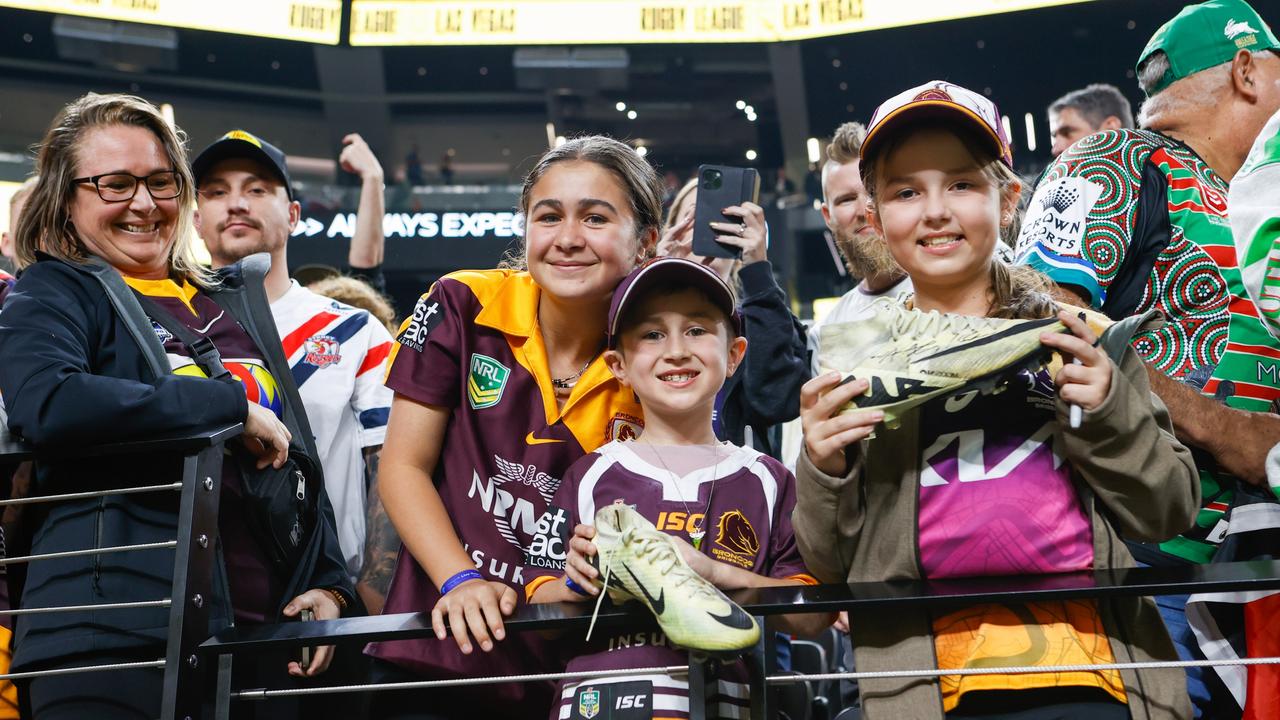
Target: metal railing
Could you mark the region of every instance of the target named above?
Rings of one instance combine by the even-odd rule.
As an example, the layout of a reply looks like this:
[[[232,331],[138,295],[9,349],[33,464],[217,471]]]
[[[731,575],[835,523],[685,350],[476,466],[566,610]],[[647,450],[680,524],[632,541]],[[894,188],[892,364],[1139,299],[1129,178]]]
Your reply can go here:
[[[1250,561],[1218,564],[1114,569],[1052,575],[775,587],[740,591],[729,594],[762,624],[770,616],[810,612],[833,613],[847,609],[856,619],[858,610],[903,607],[938,609],[985,603],[1003,603],[1280,589],[1280,561]],[[428,613],[403,614],[262,626],[229,628],[200,645],[199,653],[220,662],[214,720],[227,720],[231,701],[252,701],[276,697],[355,692],[375,692],[477,684],[607,677],[608,673],[543,673],[530,675],[289,689],[231,689],[232,658],[238,654],[320,645],[348,646],[354,651],[367,642],[435,638]],[[965,671],[908,668],[892,673],[849,673],[822,675],[769,675],[775,661],[774,632],[763,632],[757,648],[745,654],[750,678],[751,717],[756,720],[776,718],[777,699],[769,689],[795,682],[862,677],[955,675]],[[591,620],[590,607],[565,604],[526,605],[505,622],[508,632],[551,631],[583,631]],[[625,674],[646,673],[688,674],[690,719],[701,720],[714,715],[708,705],[715,679],[715,661],[690,652],[688,666],[630,669]],[[636,630],[657,627],[652,616],[636,607],[604,607],[596,620],[597,629],[628,627]],[[980,669],[983,674],[1014,672],[1057,672],[1056,667]],[[1148,666],[1181,667],[1188,663],[1174,662],[1110,665],[1106,667]],[[1244,662],[1279,664],[1280,658],[1261,658]]]
[[[0,680],[29,679],[46,676],[163,667],[162,719],[195,720],[201,716],[204,674],[197,648],[208,636],[212,573],[214,560],[223,445],[243,431],[239,424],[197,434],[76,448],[36,449],[13,437],[0,425],[0,466],[15,466],[23,461],[48,459],[60,462],[131,455],[181,457],[182,465],[181,480],[173,483],[14,498],[0,501],[0,506],[14,506],[143,493],[180,492],[176,538],[170,541],[84,549],[3,558],[0,566],[91,555],[173,549],[175,553],[170,597],[150,600],[36,608],[24,607],[0,612],[10,616],[165,607],[169,610],[167,642],[164,657],[157,660],[37,670],[0,675]]]
[[[306,646],[339,645],[357,653],[367,642],[435,637],[428,613],[415,613],[272,625],[232,627],[207,638],[223,445],[243,430],[239,424],[203,434],[49,452],[59,461],[125,455],[165,455],[182,457],[182,478],[173,483],[0,500],[0,506],[45,503],[123,494],[181,492],[176,538],[171,541],[4,558],[4,564],[42,561],[48,558],[158,549],[175,549],[173,581],[170,598],[71,606],[11,609],[0,614],[14,616],[93,610],[168,608],[169,628],[165,657],[151,661],[40,670],[0,675],[0,680],[142,668],[164,668],[163,720],[197,720],[211,695],[216,720],[229,719],[231,704],[287,696],[414,689],[466,685],[607,677],[638,672],[660,673],[688,678],[690,717],[699,720],[711,716],[718,661],[690,652],[687,665],[582,673],[542,673],[529,675],[285,689],[232,688],[235,655]],[[1202,593],[1280,590],[1280,561],[1253,561],[1218,564],[1116,569],[1051,575],[775,587],[740,591],[730,595],[762,624],[771,616],[801,613],[826,613],[897,608],[939,609],[978,604]],[[968,671],[906,668],[893,672],[769,675],[775,664],[775,634],[763,631],[759,644],[744,655],[749,675],[751,718],[761,720],[777,717],[777,688],[792,683],[866,677],[925,677],[966,673],[1057,672],[1060,668],[996,668]],[[505,623],[509,632],[548,631],[584,632],[591,620],[590,607],[566,604],[525,605]],[[595,622],[600,629],[656,629],[654,617],[636,606],[604,606]],[[41,459],[45,454],[9,437],[0,428],[0,466]],[[1175,662],[1110,664],[1105,667],[1182,667],[1189,663]],[[216,687],[206,687],[206,666],[217,662]],[[1238,664],[1277,664],[1280,658],[1246,658]]]

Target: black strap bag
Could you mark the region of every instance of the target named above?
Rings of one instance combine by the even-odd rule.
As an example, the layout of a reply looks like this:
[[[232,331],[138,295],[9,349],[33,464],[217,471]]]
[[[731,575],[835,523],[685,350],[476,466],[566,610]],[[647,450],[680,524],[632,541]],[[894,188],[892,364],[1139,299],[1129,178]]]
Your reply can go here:
[[[291,446],[285,463],[279,469],[269,465],[261,470],[257,466],[257,458],[239,444],[228,445],[228,451],[238,466],[243,483],[246,525],[280,577],[290,579],[301,562],[318,517],[319,480],[322,476],[315,461],[304,452]],[[147,315],[185,346],[192,359],[210,379],[239,384],[238,380],[224,367],[217,349],[208,337],[199,336],[162,307],[144,295],[134,292]]]

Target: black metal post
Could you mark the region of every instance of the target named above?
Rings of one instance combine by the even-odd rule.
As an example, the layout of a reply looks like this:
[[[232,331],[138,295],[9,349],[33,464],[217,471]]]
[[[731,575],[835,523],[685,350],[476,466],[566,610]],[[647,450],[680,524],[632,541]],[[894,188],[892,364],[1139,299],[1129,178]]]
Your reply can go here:
[[[714,679],[710,666],[711,661],[706,655],[689,651],[688,691],[689,720],[705,720],[711,717],[715,717],[714,709],[711,705],[714,695],[710,684]]]
[[[760,638],[755,648],[744,657],[748,672],[750,696],[750,720],[773,720],[778,706],[777,697],[777,688],[765,684],[770,671],[776,667],[777,644],[776,633],[768,629],[766,616],[756,616],[756,621],[762,629]]]
[[[232,653],[218,655],[218,668],[214,714],[214,720],[230,720],[231,695],[234,659]]]
[[[197,648],[208,636],[212,584],[223,451],[223,444],[219,442],[183,457],[182,492],[178,517],[178,524],[162,705],[162,720],[196,720],[201,717],[204,675]]]

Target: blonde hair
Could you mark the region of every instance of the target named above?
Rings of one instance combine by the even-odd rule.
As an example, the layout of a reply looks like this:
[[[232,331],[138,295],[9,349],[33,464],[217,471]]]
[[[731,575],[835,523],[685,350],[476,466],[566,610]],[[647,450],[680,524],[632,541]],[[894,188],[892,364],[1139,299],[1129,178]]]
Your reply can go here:
[[[663,227],[664,230],[668,229],[678,223],[680,213],[686,203],[696,190],[697,186],[697,178],[692,178],[676,193],[668,210],[666,220]]]
[[[349,276],[337,275],[319,280],[307,286],[312,292],[367,311],[380,322],[394,335],[398,329],[394,310],[389,300],[366,282]]]
[[[34,264],[36,251],[42,251],[67,262],[84,263],[93,255],[70,223],[70,207],[75,190],[72,180],[77,174],[81,145],[89,131],[112,126],[141,127],[151,131],[160,143],[181,184],[173,241],[168,262],[171,273],[205,287],[216,284],[216,277],[196,259],[192,216],[195,209],[195,192],[185,148],[185,133],[168,123],[157,108],[142,98],[130,95],[88,93],[69,104],[57,115],[37,149],[36,170],[38,178],[15,230],[15,250],[18,263],[24,265]]]
[[[10,217],[13,218],[16,213],[17,206],[27,197],[31,194],[38,180],[38,176],[33,176],[26,179],[10,197],[9,201],[10,209]]]
[[[667,216],[663,229],[665,231],[678,224],[680,215],[683,208],[695,194],[698,186],[698,179],[694,177],[688,181],[675,196],[668,210]],[[742,262],[739,258],[733,262],[726,282],[734,292],[735,302],[743,293],[740,275]]]
[[[999,241],[1012,246],[1017,238],[1023,212],[1020,205],[1022,184],[1021,178],[993,152],[988,141],[966,126],[934,118],[917,122],[900,129],[886,141],[872,158],[864,157],[861,172],[873,208],[878,209],[878,189],[877,164],[894,152],[912,135],[925,130],[937,130],[950,133],[961,141],[977,163],[983,175],[996,186],[1004,202],[1014,201],[1014,208],[1008,223],[1001,225]],[[995,255],[990,262],[989,318],[1028,319],[1051,317],[1057,310],[1050,294],[1052,283],[1047,277],[1030,267],[1009,265]]]

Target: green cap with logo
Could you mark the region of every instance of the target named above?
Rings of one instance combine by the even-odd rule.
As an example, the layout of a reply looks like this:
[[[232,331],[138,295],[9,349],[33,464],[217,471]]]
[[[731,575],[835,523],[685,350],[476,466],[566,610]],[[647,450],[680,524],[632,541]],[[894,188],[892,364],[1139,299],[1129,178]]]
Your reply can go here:
[[[1239,50],[1255,51],[1280,48],[1280,43],[1270,28],[1250,5],[1242,0],[1213,0],[1185,7],[1181,12],[1158,29],[1144,48],[1137,64],[1139,69],[1155,51],[1164,51],[1169,61],[1170,68],[1148,95],[1157,94],[1176,81],[1206,69],[1230,61]]]

